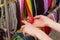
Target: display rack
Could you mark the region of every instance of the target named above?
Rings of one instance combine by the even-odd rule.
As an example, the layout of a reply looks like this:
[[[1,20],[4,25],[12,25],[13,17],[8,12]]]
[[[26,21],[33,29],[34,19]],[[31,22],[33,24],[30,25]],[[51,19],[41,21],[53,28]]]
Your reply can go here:
[[[15,32],[17,28],[17,25],[18,21],[16,17],[16,7],[15,2],[16,4],[17,0],[0,0],[0,28],[4,30],[5,32],[6,37],[5,40],[12,40],[11,35],[11,33]],[[52,15],[54,11],[55,13],[60,7],[60,5],[58,6],[54,9],[48,11],[47,13],[51,14],[52,12]],[[36,13],[34,14],[37,15],[37,9],[35,4],[35,0],[34,0],[35,10]]]

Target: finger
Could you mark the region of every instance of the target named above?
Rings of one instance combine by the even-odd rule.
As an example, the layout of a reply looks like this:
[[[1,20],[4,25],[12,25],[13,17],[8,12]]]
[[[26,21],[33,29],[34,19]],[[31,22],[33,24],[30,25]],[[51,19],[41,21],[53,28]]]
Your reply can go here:
[[[22,27],[21,25],[21,30],[22,32],[25,27],[25,25],[24,25]]]
[[[25,30],[22,31],[24,36],[25,36]]]
[[[42,15],[38,15],[33,18],[38,19],[45,17]]]
[[[29,22],[29,20],[26,21]]]
[[[23,31],[22,31],[24,36],[27,36],[28,33],[27,32],[24,28]]]
[[[28,15],[27,20],[29,20],[29,16]]]
[[[30,23],[26,22],[28,21],[23,20],[22,23],[26,24],[25,25]]]
[[[40,18],[40,15],[34,17],[36,20],[36,18]]]

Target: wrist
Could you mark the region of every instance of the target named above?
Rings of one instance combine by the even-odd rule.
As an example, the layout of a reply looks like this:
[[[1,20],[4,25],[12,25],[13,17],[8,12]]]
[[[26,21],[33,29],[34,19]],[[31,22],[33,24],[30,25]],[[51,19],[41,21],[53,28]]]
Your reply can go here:
[[[40,40],[46,40],[44,39],[49,40],[53,40],[51,38],[46,35],[43,31],[37,29],[36,33],[35,31],[35,36]]]
[[[51,20],[48,24],[48,25],[50,28],[56,25],[56,22],[52,21]]]

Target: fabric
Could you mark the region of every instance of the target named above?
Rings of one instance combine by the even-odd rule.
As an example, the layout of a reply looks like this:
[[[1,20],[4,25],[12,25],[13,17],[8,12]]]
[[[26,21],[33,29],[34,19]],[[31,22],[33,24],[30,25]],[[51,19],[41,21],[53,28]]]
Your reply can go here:
[[[16,12],[16,4],[12,2],[11,1],[9,5],[9,9],[10,21],[10,27],[12,28],[9,28],[16,31],[17,23]]]
[[[51,8],[55,7],[54,6],[54,0],[52,0],[52,3]]]
[[[36,4],[35,0],[30,1],[32,2],[32,13],[33,11],[32,15],[35,16],[37,12],[36,5]]]
[[[36,1],[34,0],[34,1],[35,13],[33,13],[33,16],[36,16],[37,14],[37,10]]]
[[[33,9],[32,6],[33,8],[32,4],[32,0],[25,0],[25,5],[27,12],[29,19],[29,21],[31,24],[34,23],[33,13]]]
[[[56,0],[54,0],[54,8],[56,5]]]
[[[57,23],[59,19],[59,14],[57,10],[54,14],[54,16]]]
[[[23,34],[21,33],[17,33],[13,35],[13,40],[19,40],[23,38]]]
[[[16,5],[16,10],[17,22],[17,30],[16,31],[20,29],[22,24],[21,21],[20,10],[19,2],[17,2]]]
[[[44,11],[45,9],[44,13],[45,15],[48,10],[48,0],[44,0]]]
[[[29,18],[30,17],[34,16],[31,14],[33,13],[32,6],[32,0],[26,0],[25,3],[28,14]]]
[[[20,8],[20,13],[22,13],[23,12],[24,0],[19,0]]]
[[[22,39],[24,40],[38,40],[34,38],[35,37],[29,36],[27,36]]]
[[[4,38],[6,35],[5,36],[5,31],[4,30],[0,28],[0,40],[4,40],[3,36]]]
[[[56,5],[57,0],[56,2],[56,0],[52,0],[52,7],[53,9]]]
[[[22,32],[18,33],[13,35],[13,40],[35,40],[35,38],[31,36],[26,36],[24,37]]]
[[[56,6],[60,5],[59,4],[59,0],[55,0],[58,2],[56,2]]]
[[[43,14],[45,10],[44,9],[44,0],[35,0],[37,9],[37,15]]]
[[[48,6],[49,8],[51,4],[51,0],[48,0]]]
[[[50,0],[50,3],[49,10],[51,10],[52,2],[52,0]]]

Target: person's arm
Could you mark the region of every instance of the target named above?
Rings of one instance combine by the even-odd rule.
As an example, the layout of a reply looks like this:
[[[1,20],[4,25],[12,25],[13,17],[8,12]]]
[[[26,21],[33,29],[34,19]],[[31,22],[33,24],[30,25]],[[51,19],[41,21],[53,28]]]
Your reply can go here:
[[[53,29],[59,32],[60,32],[60,24],[56,22],[52,21],[50,22],[49,22],[48,26]]]
[[[37,27],[46,27],[47,26],[59,32],[60,32],[60,24],[50,19],[49,17],[41,15],[37,15],[39,16],[35,16],[35,21],[33,25],[35,25]]]
[[[40,40],[54,40],[52,39],[46,34],[42,31],[38,29],[36,29],[35,33],[34,33],[36,37]]]

